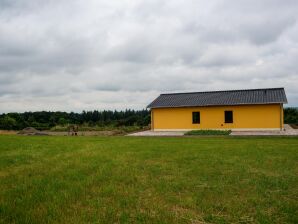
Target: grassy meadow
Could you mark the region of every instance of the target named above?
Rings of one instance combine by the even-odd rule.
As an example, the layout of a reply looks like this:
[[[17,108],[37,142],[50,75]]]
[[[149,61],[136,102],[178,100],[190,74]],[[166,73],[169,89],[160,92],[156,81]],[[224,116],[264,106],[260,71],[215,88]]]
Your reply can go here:
[[[298,223],[298,138],[280,137],[247,138],[243,137],[180,137],[176,138],[164,137],[76,137],[54,136],[24,136],[2,135],[0,139],[0,223],[146,223],[264,223]]]

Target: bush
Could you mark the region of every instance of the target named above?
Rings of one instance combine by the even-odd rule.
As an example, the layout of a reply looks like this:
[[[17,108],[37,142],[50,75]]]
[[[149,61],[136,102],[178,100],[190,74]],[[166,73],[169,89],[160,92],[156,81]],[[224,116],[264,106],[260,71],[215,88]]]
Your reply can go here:
[[[231,132],[231,130],[191,130],[193,131],[186,132],[185,135],[229,135]]]

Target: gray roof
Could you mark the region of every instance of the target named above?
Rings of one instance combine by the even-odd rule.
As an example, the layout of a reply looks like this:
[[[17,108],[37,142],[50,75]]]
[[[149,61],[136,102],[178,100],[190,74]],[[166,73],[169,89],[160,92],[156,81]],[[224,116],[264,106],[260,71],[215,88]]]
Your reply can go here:
[[[287,99],[286,97],[284,88],[269,88],[265,89],[256,89],[236,90],[220,91],[200,92],[178,93],[162,94],[158,97],[151,103],[146,108],[155,108],[178,107],[206,106],[231,105],[236,105],[259,104],[264,104],[287,103]]]

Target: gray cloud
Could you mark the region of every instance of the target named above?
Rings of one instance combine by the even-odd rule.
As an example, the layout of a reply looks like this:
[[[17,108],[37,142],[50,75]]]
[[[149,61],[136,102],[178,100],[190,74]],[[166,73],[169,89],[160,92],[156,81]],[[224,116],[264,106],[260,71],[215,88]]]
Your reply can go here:
[[[220,0],[209,2],[205,1],[163,0],[141,1],[100,1],[64,0],[60,1],[20,0],[0,0],[0,112],[34,110],[59,110],[108,109],[143,108],[160,93],[165,92],[274,87],[285,86],[290,106],[298,105],[298,65],[296,61],[298,56],[298,2],[294,0],[281,1],[277,0],[252,1],[240,0],[230,1]]]

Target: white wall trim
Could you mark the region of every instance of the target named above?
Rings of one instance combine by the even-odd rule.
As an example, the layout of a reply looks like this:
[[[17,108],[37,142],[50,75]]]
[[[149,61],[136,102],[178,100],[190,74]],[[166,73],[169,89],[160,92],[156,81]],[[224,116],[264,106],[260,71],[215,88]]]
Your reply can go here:
[[[153,129],[153,131],[166,131],[170,132],[172,131],[174,132],[179,131],[183,131],[200,130],[223,130],[240,131],[280,131],[280,128],[232,128],[228,129],[230,128],[214,129],[211,128],[207,129]]]

